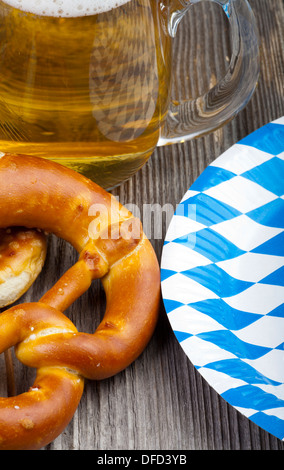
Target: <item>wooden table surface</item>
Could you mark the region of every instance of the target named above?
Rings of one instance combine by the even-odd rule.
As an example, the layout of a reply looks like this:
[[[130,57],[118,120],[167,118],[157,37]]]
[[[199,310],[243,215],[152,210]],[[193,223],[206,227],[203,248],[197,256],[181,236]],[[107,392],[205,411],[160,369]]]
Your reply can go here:
[[[284,450],[284,443],[254,424],[226,402],[212,389],[193,366],[179,345],[172,331],[161,301],[159,322],[153,337],[146,350],[130,367],[113,378],[99,382],[87,381],[82,399],[73,420],[61,435],[43,450],[273,450]],[[134,204],[142,210],[142,204],[177,205],[187,190],[204,169],[222,153],[242,138],[263,125],[284,115],[284,97],[283,93],[284,73],[284,8],[282,0],[249,0],[255,14],[259,31],[261,47],[261,70],[258,85],[250,102],[232,121],[217,131],[192,141],[158,148],[144,167],[131,179],[112,191],[124,203]],[[229,45],[227,24],[218,5],[208,6],[207,2],[193,6],[188,16],[187,22],[181,23],[175,42],[175,56],[178,69],[174,90],[177,97],[183,88],[187,88],[186,93],[194,95],[207,89],[210,84],[223,75],[228,63]],[[43,294],[78,257],[72,248],[64,242],[51,237],[45,266],[41,275],[22,301],[31,301]],[[93,332],[100,316],[104,310],[104,295],[100,283],[94,283],[91,289],[70,307],[68,314],[80,331]],[[34,371],[17,364],[17,392],[24,392],[32,383]],[[168,220],[164,220],[161,236],[150,239],[160,260]],[[4,361],[0,362],[1,378],[5,372]],[[187,62],[181,59],[181,51],[186,52]],[[2,380],[0,387],[1,394],[5,388]],[[188,35],[195,40],[189,44]],[[189,68],[196,71],[189,75]]]

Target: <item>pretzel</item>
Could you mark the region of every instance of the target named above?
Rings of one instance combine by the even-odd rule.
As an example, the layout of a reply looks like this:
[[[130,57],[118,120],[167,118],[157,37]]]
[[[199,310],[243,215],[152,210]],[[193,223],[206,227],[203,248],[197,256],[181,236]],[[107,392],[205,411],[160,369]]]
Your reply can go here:
[[[26,230],[21,227],[12,227],[14,228],[0,229],[0,309],[13,303],[17,300],[28,290],[40,273],[44,264],[46,253],[46,238],[43,232],[36,230]]]
[[[153,333],[157,321],[160,297],[160,279],[158,262],[152,246],[143,232],[140,222],[110,194],[89,180],[73,171],[50,161],[29,156],[4,154],[0,159],[0,228],[21,226],[30,229],[36,227],[45,232],[52,233],[72,244],[78,253],[78,260],[38,302],[25,303],[11,307],[0,315],[0,353],[14,346],[17,358],[24,364],[36,369],[36,379],[28,391],[18,396],[0,398],[0,449],[19,450],[34,450],[42,448],[56,438],[72,419],[82,396],[85,379],[98,380],[110,377],[124,369],[142,353]],[[101,279],[106,295],[106,309],[103,319],[93,334],[78,331],[75,325],[63,313],[80,295],[88,289],[94,279]]]

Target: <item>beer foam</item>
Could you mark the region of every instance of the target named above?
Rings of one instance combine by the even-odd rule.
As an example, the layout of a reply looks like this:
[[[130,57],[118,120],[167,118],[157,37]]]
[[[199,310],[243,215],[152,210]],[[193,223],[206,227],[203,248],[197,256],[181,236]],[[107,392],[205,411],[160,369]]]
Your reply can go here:
[[[130,0],[5,0],[2,2],[28,13],[31,13],[43,16],[64,17],[76,17],[87,16],[108,11],[111,10],[128,2]]]

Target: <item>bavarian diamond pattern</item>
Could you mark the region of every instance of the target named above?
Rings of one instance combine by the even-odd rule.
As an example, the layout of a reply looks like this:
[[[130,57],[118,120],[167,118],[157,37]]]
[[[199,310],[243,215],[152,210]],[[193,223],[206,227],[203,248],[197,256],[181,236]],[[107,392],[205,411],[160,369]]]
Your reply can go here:
[[[265,126],[248,136],[223,154],[206,169],[186,193],[179,205],[169,227],[164,244],[161,265],[162,293],[167,314],[175,335],[188,357],[207,381],[223,398],[258,425],[279,438],[284,440],[284,203],[284,117]]]

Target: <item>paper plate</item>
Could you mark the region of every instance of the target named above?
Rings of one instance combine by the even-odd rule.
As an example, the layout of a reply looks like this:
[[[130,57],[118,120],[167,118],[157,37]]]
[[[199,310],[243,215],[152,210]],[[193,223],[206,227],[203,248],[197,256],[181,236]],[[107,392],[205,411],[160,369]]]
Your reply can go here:
[[[161,264],[161,286],[165,308],[172,328],[184,352],[206,380],[225,400],[258,425],[280,439],[284,439],[284,117],[261,128],[236,144],[218,158],[204,171],[187,192],[178,206],[169,226],[163,248]]]

